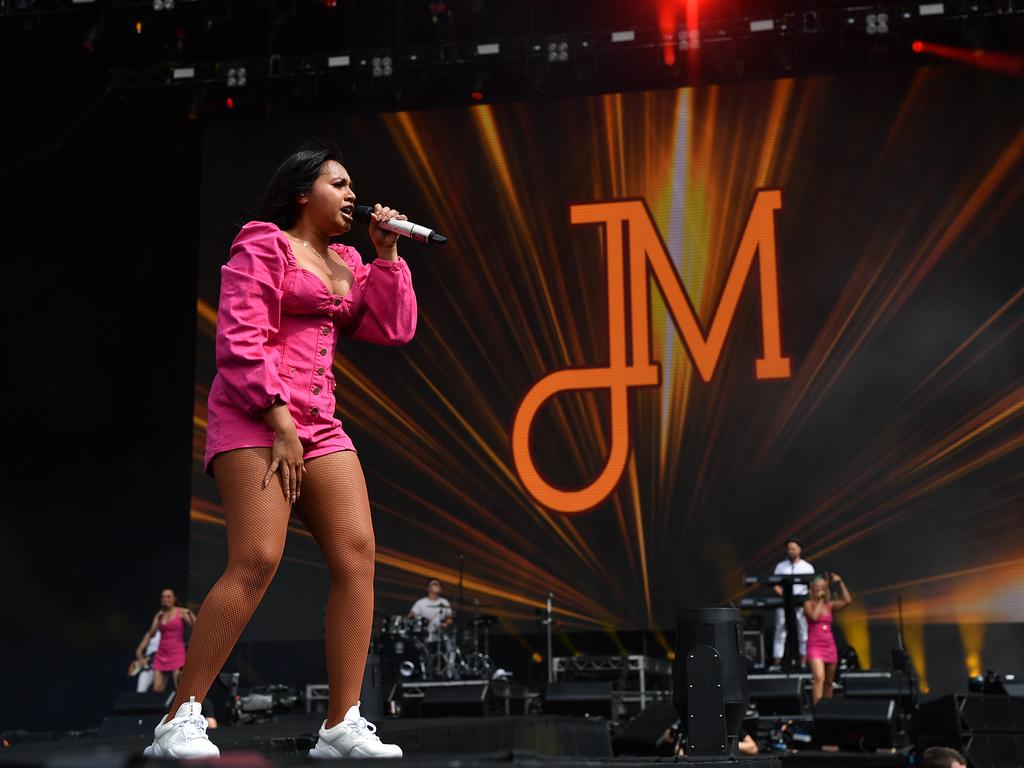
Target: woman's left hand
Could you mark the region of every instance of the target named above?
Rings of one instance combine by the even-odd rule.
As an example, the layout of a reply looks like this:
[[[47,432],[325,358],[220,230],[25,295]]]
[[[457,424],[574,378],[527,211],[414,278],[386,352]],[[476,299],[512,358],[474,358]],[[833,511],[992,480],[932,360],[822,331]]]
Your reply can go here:
[[[831,579],[832,583],[838,583],[842,581],[841,576],[840,578],[839,574],[833,572],[831,575]]]
[[[376,203],[372,212],[369,228],[370,237],[381,258],[397,258],[397,242],[399,235],[385,230],[378,227],[378,223],[392,219],[407,220],[406,216],[391,208]]]

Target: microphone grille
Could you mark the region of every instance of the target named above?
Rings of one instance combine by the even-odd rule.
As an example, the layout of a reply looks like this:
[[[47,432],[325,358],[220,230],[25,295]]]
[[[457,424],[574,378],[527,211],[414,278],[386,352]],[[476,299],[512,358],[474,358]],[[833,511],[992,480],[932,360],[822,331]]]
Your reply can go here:
[[[362,223],[366,224],[370,223],[372,210],[370,206],[362,205],[358,205],[354,207],[353,218]]]

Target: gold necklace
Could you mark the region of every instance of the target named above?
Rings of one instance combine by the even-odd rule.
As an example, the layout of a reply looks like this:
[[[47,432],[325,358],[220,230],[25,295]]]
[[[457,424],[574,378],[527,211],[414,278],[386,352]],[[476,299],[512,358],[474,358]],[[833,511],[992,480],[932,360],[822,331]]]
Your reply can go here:
[[[306,240],[302,240],[303,245],[310,250],[316,255],[320,258],[325,261],[327,260],[327,256],[321,254]]]

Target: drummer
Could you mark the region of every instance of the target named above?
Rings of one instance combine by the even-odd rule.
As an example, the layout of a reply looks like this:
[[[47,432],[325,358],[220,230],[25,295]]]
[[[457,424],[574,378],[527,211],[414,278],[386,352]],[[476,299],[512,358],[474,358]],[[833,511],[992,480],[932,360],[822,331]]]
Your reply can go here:
[[[427,642],[439,640],[443,630],[452,625],[454,619],[452,609],[448,599],[441,597],[442,587],[441,583],[437,578],[432,578],[426,583],[427,595],[417,600],[412,606],[409,613],[410,618],[422,617],[427,623]]]

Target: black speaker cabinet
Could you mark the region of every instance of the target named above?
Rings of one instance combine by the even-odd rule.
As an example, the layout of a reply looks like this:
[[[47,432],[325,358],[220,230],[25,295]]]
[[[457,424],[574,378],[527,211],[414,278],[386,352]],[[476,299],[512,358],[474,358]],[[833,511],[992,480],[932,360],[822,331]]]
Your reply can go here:
[[[122,692],[113,705],[111,713],[103,718],[98,730],[98,735],[108,737],[151,735],[155,727],[166,713],[174,697],[174,690],[157,693],[152,691],[141,693],[130,691]]]
[[[834,699],[820,699],[814,711],[814,740],[821,745],[835,745],[843,748],[867,751],[905,746],[906,740],[900,725],[896,701],[891,699]]]
[[[562,682],[548,683],[545,689],[543,708],[544,714],[553,714],[566,715],[612,717],[612,683],[608,681],[582,681],[580,682]]]
[[[695,690],[700,686],[710,684],[710,680],[690,681],[691,668],[702,678],[706,670],[703,665],[690,663],[690,656],[694,649],[703,646],[711,647],[717,655],[720,672],[720,687],[714,691],[720,693],[724,711],[725,733],[733,740],[737,735],[750,699],[747,681],[749,662],[744,653],[743,630],[743,617],[737,609],[716,607],[678,608],[676,614],[676,656],[673,666],[673,702],[688,731],[691,722],[697,723],[689,717],[691,681]],[[701,748],[690,737],[689,745],[701,755]],[[708,731],[704,736],[714,741]]]
[[[771,715],[780,716],[802,714],[802,680],[797,676],[765,674],[767,675],[748,675],[748,689],[751,703],[756,704],[761,715]]]
[[[121,692],[113,706],[112,713],[117,714],[165,714],[173,701],[175,693],[172,689],[161,692],[148,691],[141,693],[130,691]]]
[[[396,685],[393,690],[393,702],[398,704],[404,716],[413,717],[477,716],[489,714],[490,707],[490,691],[491,681],[481,680],[479,681],[433,681],[420,683],[407,682]]]

